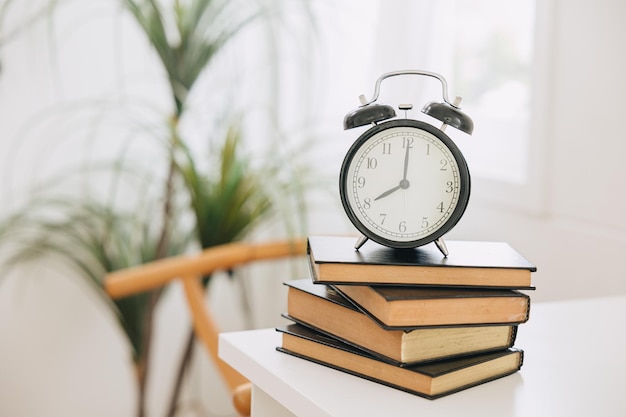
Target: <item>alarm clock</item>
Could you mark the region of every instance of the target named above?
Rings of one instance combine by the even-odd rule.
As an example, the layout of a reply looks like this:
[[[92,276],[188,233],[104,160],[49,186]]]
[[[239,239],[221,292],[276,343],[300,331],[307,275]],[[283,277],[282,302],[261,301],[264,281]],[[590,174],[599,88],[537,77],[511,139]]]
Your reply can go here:
[[[382,245],[394,248],[413,248],[434,242],[445,257],[449,254],[442,236],[455,226],[465,212],[470,196],[470,174],[465,158],[453,141],[444,131],[449,125],[470,135],[473,131],[473,121],[459,109],[460,97],[451,102],[448,97],[446,80],[440,75],[429,71],[405,70],[386,73],[377,79],[372,99],[368,101],[364,95],[360,96],[361,106],[344,117],[344,130],[369,125],[369,129],[362,133],[350,147],[343,161],[340,172],[339,189],[343,207],[349,219],[362,235],[354,244],[357,250],[369,239]],[[440,127],[406,117],[413,104],[402,104],[397,107],[404,111],[405,117],[397,117],[393,106],[376,103],[382,81],[388,78],[402,75],[417,75],[435,78],[441,82],[443,102],[430,102],[423,107],[422,112],[442,122]]]

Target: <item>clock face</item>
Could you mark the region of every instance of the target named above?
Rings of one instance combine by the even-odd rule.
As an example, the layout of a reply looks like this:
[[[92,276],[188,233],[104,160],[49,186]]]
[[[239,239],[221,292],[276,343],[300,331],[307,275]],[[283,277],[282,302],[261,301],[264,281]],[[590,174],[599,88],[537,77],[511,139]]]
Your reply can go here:
[[[367,237],[382,244],[393,247],[416,247],[433,241],[449,231],[458,221],[465,210],[469,198],[470,184],[469,172],[464,158],[451,139],[440,130],[428,124],[415,120],[405,119],[386,122],[369,129],[350,148],[341,169],[340,180],[340,192],[343,205],[352,223]]]

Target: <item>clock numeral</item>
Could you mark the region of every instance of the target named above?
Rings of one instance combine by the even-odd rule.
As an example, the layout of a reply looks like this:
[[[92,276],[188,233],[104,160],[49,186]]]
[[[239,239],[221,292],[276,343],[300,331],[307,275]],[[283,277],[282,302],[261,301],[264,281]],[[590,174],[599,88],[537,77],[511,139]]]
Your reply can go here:
[[[403,148],[413,148],[414,138],[412,137],[403,137]]]
[[[422,218],[421,227],[424,228],[428,228],[429,226],[428,217],[424,217]]]
[[[444,211],[444,207],[443,200],[436,208],[438,209],[440,213],[443,213]]]
[[[406,221],[401,221],[398,228],[400,230],[398,231],[402,233],[406,232],[407,228]]]
[[[357,184],[359,188],[363,188],[365,185],[365,181],[366,183],[365,177],[362,176],[357,178]]]
[[[441,165],[440,170],[443,171],[447,171],[448,161],[444,159],[443,158],[440,162]]]
[[[369,169],[375,169],[377,166],[377,159],[375,158],[368,157],[367,159],[367,163],[366,168]]]
[[[383,225],[387,216],[387,214],[385,213],[381,213],[379,216],[381,221],[380,222],[381,225]]]
[[[449,193],[453,192],[454,188],[453,186],[453,182],[451,181],[447,181],[446,184],[446,188],[445,192],[448,193]]]
[[[425,153],[427,156],[430,155],[430,143],[427,143],[426,146],[426,153]]]
[[[370,209],[371,207],[371,202],[370,198],[365,198],[364,201],[363,207],[366,209]]]
[[[382,147],[383,147],[382,153],[383,155],[387,155],[391,154],[391,143],[384,143],[386,142],[382,143]]]

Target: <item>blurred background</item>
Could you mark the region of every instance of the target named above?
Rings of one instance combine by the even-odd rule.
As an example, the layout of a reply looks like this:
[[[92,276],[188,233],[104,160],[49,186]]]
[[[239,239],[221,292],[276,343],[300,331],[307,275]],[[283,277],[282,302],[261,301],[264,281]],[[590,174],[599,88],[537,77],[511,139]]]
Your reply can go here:
[[[467,213],[446,239],[506,241],[537,265],[533,303],[626,294],[626,276],[620,260],[626,250],[626,143],[619,119],[626,113],[626,25],[626,3],[619,0],[513,0],[271,1],[172,0],[4,1],[0,5],[0,257],[0,416],[233,416],[230,398],[201,347],[184,365],[180,360],[189,345],[189,318],[179,286],[117,302],[105,296],[100,285],[105,272],[237,240],[257,241],[314,234],[356,234],[341,207],[337,186],[341,160],[360,131],[342,131],[343,116],[359,105],[358,95],[372,96],[376,79],[387,71],[419,69],[441,73],[448,81],[449,95],[463,97],[462,108],[476,123],[473,136],[446,130],[466,155],[472,176],[472,194]],[[220,274],[205,278],[207,302],[225,331],[280,325],[286,299],[282,282],[308,273],[302,264],[283,263],[234,275]],[[397,77],[384,82],[380,103],[413,103],[409,117],[427,120],[418,110],[429,101],[442,101],[440,84],[425,77]],[[174,389],[182,368],[181,388]]]

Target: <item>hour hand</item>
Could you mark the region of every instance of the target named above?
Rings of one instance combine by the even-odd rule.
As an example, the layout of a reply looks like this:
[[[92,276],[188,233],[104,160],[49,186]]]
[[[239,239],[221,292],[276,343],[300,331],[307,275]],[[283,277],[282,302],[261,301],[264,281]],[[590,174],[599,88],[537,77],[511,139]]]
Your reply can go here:
[[[384,192],[374,199],[375,201],[385,197],[402,188],[401,185],[398,185]]]

